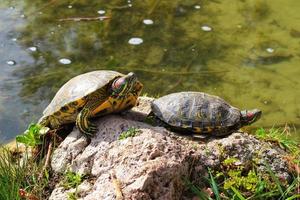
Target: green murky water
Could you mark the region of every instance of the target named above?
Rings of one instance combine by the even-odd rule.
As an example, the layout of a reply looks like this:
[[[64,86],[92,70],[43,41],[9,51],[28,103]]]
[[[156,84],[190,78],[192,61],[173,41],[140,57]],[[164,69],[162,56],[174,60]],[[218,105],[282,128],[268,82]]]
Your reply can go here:
[[[261,108],[264,114],[261,120],[254,125],[258,127],[283,126],[287,123],[300,130],[300,23],[300,0],[188,0],[184,1],[174,0],[161,1],[157,0],[138,1],[134,0],[89,1],[77,0],[46,1],[36,0],[1,0],[0,9],[0,140],[7,140],[24,131],[28,123],[36,121],[59,87],[70,78],[81,73],[98,69],[110,69],[122,72],[134,71],[145,86],[144,93],[151,95],[160,95],[183,90],[202,91],[221,96],[233,105],[242,108]],[[93,18],[101,16],[98,12],[104,11],[111,19],[102,21],[98,20],[82,21],[60,21],[60,19],[79,17],[89,17]],[[136,37],[143,39],[139,45],[130,45],[129,40]],[[64,65],[59,61],[64,58],[72,63]]]

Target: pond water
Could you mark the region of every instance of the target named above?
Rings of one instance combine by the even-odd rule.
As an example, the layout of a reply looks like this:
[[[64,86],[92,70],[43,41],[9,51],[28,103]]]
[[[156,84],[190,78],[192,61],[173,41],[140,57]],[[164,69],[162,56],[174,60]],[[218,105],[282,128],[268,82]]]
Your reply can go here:
[[[1,0],[0,7],[0,140],[8,140],[23,132],[29,123],[36,121],[61,85],[73,76],[89,71],[100,69],[110,69],[126,73],[133,70],[145,86],[143,92],[155,96],[183,90],[201,91],[220,96],[235,106],[241,108],[259,108],[263,110],[263,118],[252,127],[264,127],[283,126],[287,123],[294,129],[298,129],[294,137],[299,139],[300,119],[300,23],[299,0],[177,0],[148,0],[144,1],[128,0],[95,1],[65,0],[44,1],[40,0]],[[107,16],[111,19],[99,20],[99,16]]]

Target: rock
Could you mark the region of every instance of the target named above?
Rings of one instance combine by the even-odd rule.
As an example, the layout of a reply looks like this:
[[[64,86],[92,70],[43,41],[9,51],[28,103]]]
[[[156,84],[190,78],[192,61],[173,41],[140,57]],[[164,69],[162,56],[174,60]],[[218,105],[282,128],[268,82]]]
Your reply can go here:
[[[207,174],[207,167],[217,170],[225,159],[233,157],[239,160],[238,164],[244,164],[252,160],[258,165],[260,170],[265,171],[267,162],[275,173],[288,180],[290,178],[286,161],[283,159],[284,153],[265,142],[261,141],[246,133],[236,132],[225,138],[211,138],[206,142],[193,140],[189,137],[176,134],[162,127],[154,127],[142,122],[150,111],[151,98],[140,98],[140,105],[131,111],[121,115],[110,115],[94,120],[99,129],[89,144],[76,128],[60,145],[53,153],[51,165],[53,170],[57,173],[61,173],[69,169],[77,173],[84,174],[88,177],[78,188],[79,199],[88,200],[102,199],[107,200],[117,199],[117,195],[122,195],[124,199],[143,199],[174,200],[183,198],[187,189],[184,183],[185,177],[196,182]],[[52,192],[50,200],[67,199],[67,194],[71,190],[65,191],[58,184],[56,189]],[[139,132],[136,136],[118,140],[119,135],[133,126]]]

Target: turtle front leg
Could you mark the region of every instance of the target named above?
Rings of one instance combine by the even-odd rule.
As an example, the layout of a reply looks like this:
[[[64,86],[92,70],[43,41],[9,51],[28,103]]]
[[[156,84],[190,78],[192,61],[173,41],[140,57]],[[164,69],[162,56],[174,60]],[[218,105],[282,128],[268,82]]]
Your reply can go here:
[[[98,129],[96,125],[91,122],[90,122],[89,118],[94,116],[94,112],[97,108],[102,106],[105,101],[106,101],[107,97],[105,88],[101,89],[103,90],[100,90],[94,94],[90,96],[83,108],[79,113],[76,119],[76,124],[79,130],[87,136],[90,137],[95,133],[99,130]]]

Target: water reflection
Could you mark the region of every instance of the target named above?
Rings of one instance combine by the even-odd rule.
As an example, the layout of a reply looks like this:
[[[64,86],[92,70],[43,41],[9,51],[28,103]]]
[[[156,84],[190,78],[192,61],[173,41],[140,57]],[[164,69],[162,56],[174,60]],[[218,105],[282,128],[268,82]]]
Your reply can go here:
[[[191,90],[202,91],[221,96],[233,105],[242,108],[260,107],[265,113],[257,126],[270,126],[274,124],[299,123],[300,109],[298,102],[300,89],[298,76],[299,72],[299,24],[295,19],[300,17],[296,9],[300,2],[293,0],[282,1],[274,0],[272,4],[267,1],[237,1],[234,5],[228,1],[160,1],[156,0],[140,1],[72,1],[51,1],[47,3],[41,0],[31,1],[27,0],[17,1],[2,0],[0,4],[0,45],[0,62],[5,64],[0,69],[0,85],[1,97],[0,136],[9,138],[22,131],[29,122],[36,120],[61,85],[73,76],[96,69],[110,69],[124,72],[135,71],[145,86],[145,92],[151,95],[160,95],[183,90]],[[111,18],[100,22],[99,15]],[[283,4],[291,11],[287,17]],[[15,61],[14,66],[8,66],[6,61]],[[130,44],[131,39],[135,39],[134,45]]]

